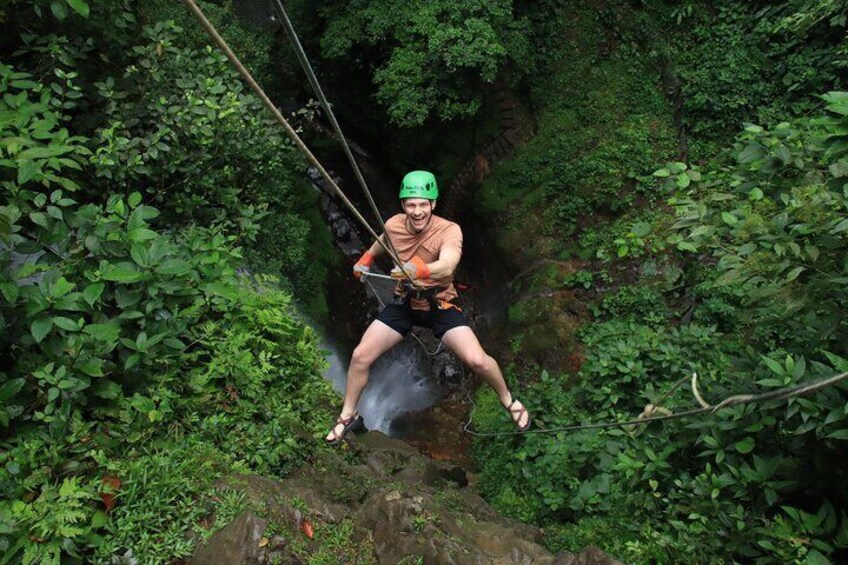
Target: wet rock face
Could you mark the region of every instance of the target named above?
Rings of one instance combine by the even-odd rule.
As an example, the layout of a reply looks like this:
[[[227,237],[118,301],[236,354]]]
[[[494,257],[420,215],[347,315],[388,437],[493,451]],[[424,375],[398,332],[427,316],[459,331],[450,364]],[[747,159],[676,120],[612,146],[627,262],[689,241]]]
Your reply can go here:
[[[198,549],[192,563],[208,565],[245,565],[264,562],[265,551],[261,543],[262,535],[267,527],[267,521],[250,512],[245,512],[240,515],[230,524],[217,532],[205,543]]]
[[[541,530],[502,517],[471,489],[465,471],[456,465],[428,459],[404,442],[373,431],[350,439],[341,449],[323,451],[319,458],[284,480],[278,481],[256,476],[230,476],[225,486],[243,490],[250,509],[199,547],[192,562],[197,565],[219,564],[301,563],[320,552],[323,559],[328,559],[327,552],[355,550],[363,562],[385,564],[412,563],[455,564],[459,565],[504,564],[614,565],[618,563],[592,548],[576,556],[564,553],[555,557],[539,544]],[[340,543],[345,528],[349,528],[349,538]],[[339,562],[354,562],[349,554]]]

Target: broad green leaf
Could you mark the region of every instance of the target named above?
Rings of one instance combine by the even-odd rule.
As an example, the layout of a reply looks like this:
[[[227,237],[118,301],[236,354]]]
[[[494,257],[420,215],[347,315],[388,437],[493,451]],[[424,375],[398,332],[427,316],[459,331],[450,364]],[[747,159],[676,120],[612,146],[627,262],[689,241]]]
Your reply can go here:
[[[156,238],[157,236],[156,232],[146,228],[137,228],[129,231],[128,234],[129,239],[136,242],[143,241],[147,241]]]
[[[155,269],[158,274],[178,276],[182,275],[190,271],[192,268],[191,264],[184,260],[178,259],[169,259],[164,261]]]
[[[806,268],[802,265],[791,270],[787,275],[784,282],[789,282],[793,281],[798,278],[798,277]]]
[[[804,565],[832,565],[832,562],[822,553],[815,549],[810,549],[806,556],[804,563]]]
[[[31,327],[31,332],[36,342],[40,343],[53,327],[53,322],[51,317],[47,316],[41,316],[32,322]]]
[[[132,263],[123,262],[116,264],[110,264],[102,271],[101,275],[103,279],[110,281],[125,283],[131,283],[139,281],[143,278],[143,273],[139,272]]]
[[[112,381],[103,379],[94,382],[91,387],[92,393],[99,397],[110,400],[118,398],[122,393],[122,389],[120,385]]]
[[[650,233],[651,228],[651,224],[647,222],[637,222],[631,226],[630,232],[639,237],[644,237]]]
[[[29,215],[30,219],[36,224],[42,227],[47,228],[49,224],[47,217],[44,213],[40,212],[31,212]]]
[[[848,440],[848,429],[841,429],[830,433],[826,437],[831,439],[844,440]]]
[[[186,347],[184,342],[177,338],[170,337],[164,339],[163,342],[165,345],[171,348],[180,350]]]
[[[148,249],[146,246],[139,244],[133,244],[130,251],[130,254],[134,262],[141,267],[149,267],[149,256]]]
[[[53,324],[61,329],[74,332],[80,329],[77,323],[73,320],[69,318],[65,317],[58,316],[52,318]]]
[[[103,292],[105,288],[105,283],[101,282],[97,282],[89,285],[83,292],[83,297],[86,302],[91,306],[99,299]]]
[[[0,402],[4,402],[22,390],[25,384],[25,380],[22,378],[17,378],[4,382],[0,387]]]
[[[702,225],[704,226],[699,226],[692,231],[689,237],[693,239],[699,238],[706,235],[711,235],[715,231],[715,227],[710,225]]]
[[[96,339],[109,343],[116,341],[120,331],[120,327],[116,324],[108,323],[87,324],[83,330],[86,334],[90,335]]]
[[[56,299],[60,298],[65,295],[72,290],[75,286],[75,284],[68,281],[64,277],[60,277],[52,286],[50,294],[52,298]]]
[[[696,246],[690,242],[681,241],[677,245],[677,249],[683,251],[697,252],[698,250]]]
[[[79,384],[80,380],[73,378],[64,378],[58,383],[58,387],[63,390],[67,390],[73,388]]]
[[[721,217],[724,223],[732,226],[737,224],[738,220],[734,214],[727,212],[722,212]]]
[[[92,358],[87,360],[78,366],[77,370],[87,375],[94,377],[102,377],[104,373],[102,369],[103,361],[104,360],[96,358]]]
[[[21,152],[17,155],[17,159],[44,159],[60,155],[66,153],[71,150],[71,147],[61,146],[51,146],[47,147],[36,147],[25,150]]]
[[[10,281],[6,282],[0,283],[0,291],[7,302],[11,304],[15,303],[19,295],[19,286],[14,282]]]
[[[63,0],[51,0],[50,5],[51,11],[56,18],[61,21],[65,19],[68,14],[67,9],[62,1]]]
[[[97,511],[92,517],[90,525],[91,530],[97,530],[104,527],[109,523],[109,519],[105,512],[101,511]]]
[[[79,14],[85,18],[88,18],[90,13],[90,8],[88,4],[85,0],[67,0],[67,3]]]
[[[10,83],[12,87],[22,89],[28,90],[35,89],[39,87],[39,83],[31,80],[17,80]]]
[[[133,397],[128,400],[131,406],[140,412],[146,414],[156,409],[153,401],[149,398],[136,393]]]
[[[142,195],[138,192],[133,192],[128,198],[128,203],[131,208],[135,208],[140,204],[142,200]]]
[[[744,454],[750,453],[754,449],[755,445],[755,440],[750,437],[735,443],[735,448],[739,453]]]
[[[848,372],[848,360],[840,356],[824,350],[824,354],[828,359],[832,365],[837,371],[844,372]]]
[[[793,372],[793,377],[796,381],[802,378],[806,372],[806,360],[804,356],[799,356],[795,361]]]
[[[833,234],[840,233],[844,231],[848,230],[848,218],[842,220],[832,229],[830,233]]]
[[[786,372],[784,367],[781,363],[763,355],[760,356],[763,361],[772,372],[780,376],[785,376]]]

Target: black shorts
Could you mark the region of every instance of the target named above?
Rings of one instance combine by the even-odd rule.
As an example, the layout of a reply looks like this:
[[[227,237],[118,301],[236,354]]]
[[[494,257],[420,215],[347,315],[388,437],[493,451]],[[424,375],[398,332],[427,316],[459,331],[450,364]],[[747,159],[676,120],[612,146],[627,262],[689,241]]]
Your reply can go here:
[[[377,319],[404,336],[415,326],[425,327],[432,329],[435,337],[440,340],[448,330],[462,326],[469,326],[468,318],[458,308],[434,309],[427,311],[413,310],[408,301],[403,305],[389,304],[378,314]]]

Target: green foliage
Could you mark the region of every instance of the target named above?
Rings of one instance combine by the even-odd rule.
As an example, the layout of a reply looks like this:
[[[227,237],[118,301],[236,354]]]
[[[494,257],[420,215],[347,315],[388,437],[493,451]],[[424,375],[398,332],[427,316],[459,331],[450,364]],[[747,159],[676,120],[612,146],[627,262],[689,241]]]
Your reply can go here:
[[[190,211],[202,222],[224,221],[253,238],[271,198],[272,186],[282,193],[292,181],[291,165],[297,161],[277,127],[267,118],[258,99],[247,93],[223,54],[208,48],[204,52],[181,46],[180,37],[182,30],[170,21],[143,28],[142,43],[132,49],[137,56],[119,81],[110,78],[96,84],[100,96],[105,100],[107,125],[99,130],[94,161],[99,175],[116,182],[135,184],[144,179],[149,194],[170,216],[171,223],[179,221]],[[144,91],[136,87],[141,80],[146,83]],[[252,206],[242,206],[243,201],[252,201]]]
[[[668,239],[670,243],[687,252],[708,251],[715,266],[715,286],[732,288],[745,308],[748,325],[782,324],[787,338],[784,346],[795,347],[800,352],[809,347],[831,348],[831,344],[843,344],[848,336],[841,314],[845,307],[844,255],[846,251],[844,234],[848,229],[848,208],[844,186],[848,163],[833,153],[839,137],[831,137],[825,144],[832,156],[822,160],[823,150],[819,140],[834,128],[830,120],[817,120],[814,125],[781,123],[773,131],[749,125],[734,146],[735,163],[705,176],[691,192],[672,200],[678,211],[678,222],[672,227],[679,232]]]
[[[633,55],[631,45],[610,48],[603,33],[593,21],[593,13],[578,9],[572,17],[559,19],[549,34],[570,39],[561,49],[569,54],[550,58],[545,69],[533,82],[533,101],[537,107],[538,132],[527,144],[519,148],[514,158],[496,167],[484,182],[478,195],[479,208],[483,214],[494,214],[516,224],[516,230],[527,229],[527,218],[537,216],[544,222],[531,228],[559,238],[567,237],[598,217],[617,216],[632,208],[639,194],[632,188],[642,185],[638,179],[648,174],[657,158],[670,152],[674,142],[666,102],[654,84],[660,79],[655,62],[646,54]],[[526,249],[525,235],[516,238],[516,245]]]
[[[507,0],[461,2],[375,2],[368,0],[350,0],[337,5],[321,7],[320,13],[326,27],[321,36],[321,49],[325,57],[354,63],[358,71],[370,74],[376,90],[376,97],[394,124],[405,127],[421,125],[432,117],[447,121],[476,114],[482,102],[481,84],[494,82],[501,68],[509,61],[520,62],[529,49],[525,38],[526,22],[514,16],[512,2]]]
[[[217,488],[214,483],[226,473],[247,469],[236,466],[212,444],[193,442],[181,442],[162,445],[108,465],[111,475],[121,477],[122,485],[117,497],[118,504],[110,514],[103,543],[97,548],[96,558],[106,560],[128,553],[143,563],[165,562],[178,558],[186,558],[192,554],[198,538],[207,537],[228,523],[236,515],[246,507],[243,494]]]
[[[543,373],[519,375],[529,385],[523,396],[540,427],[635,418],[649,403],[676,412],[692,407],[691,397],[674,383],[697,371],[702,395],[714,404],[733,394],[767,390],[822,378],[847,370],[845,342],[845,234],[848,230],[845,184],[847,165],[843,160],[844,94],[826,95],[830,116],[780,124],[771,129],[748,125],[722,163],[699,168],[676,162],[656,171],[654,188],[644,179],[645,189],[669,195],[676,221],[670,228],[662,211],[651,228],[659,254],[665,246],[678,249],[661,263],[682,266],[682,278],[670,285],[649,280],[601,295],[593,306],[597,321],[579,332],[586,358],[575,381]],[[482,466],[481,489],[504,512],[548,526],[550,548],[575,550],[592,542],[631,562],[711,562],[718,556],[745,562],[830,563],[846,547],[848,519],[844,512],[844,476],[830,472],[829,464],[846,456],[845,388],[841,385],[806,397],[754,406],[737,406],[708,417],[628,429],[528,435],[519,440],[479,442],[474,449]],[[584,234],[584,244],[599,247],[628,242],[616,234],[635,225],[631,217]],[[483,428],[504,424],[492,399],[481,398],[474,420]],[[601,254],[602,266],[615,271],[628,254]],[[695,321],[675,328],[679,316]]]
[[[312,203],[297,171],[300,162],[216,54],[179,46],[175,25],[164,21],[122,41],[132,48],[114,61],[125,75],[116,79],[107,66],[96,71],[88,64],[92,42],[73,35],[32,35],[21,48],[34,72],[25,72],[0,63],[0,239],[0,360],[0,549],[8,558],[36,563],[90,558],[94,550],[105,559],[128,550],[144,562],[162,562],[189,555],[205,528],[218,527],[240,506],[236,497],[210,491],[213,480],[229,469],[283,473],[309,456],[333,393],[320,375],[324,363],[313,333],[297,319],[291,296],[272,277],[235,275],[245,264],[239,244],[248,245],[251,259],[279,255],[285,261],[272,266],[312,293],[323,275],[321,261],[304,251],[312,241],[314,216],[304,221],[303,209]],[[119,476],[118,506],[107,516],[95,501],[105,468]],[[133,23],[131,15],[119,10],[109,22]],[[214,498],[230,501],[221,508]]]
[[[89,514],[85,507],[85,501],[96,498],[92,488],[81,485],[77,476],[62,481],[61,485],[46,485],[37,498],[28,504],[18,500],[11,504],[11,517],[23,531],[24,535],[11,551],[12,555],[23,545],[22,564],[59,564],[61,555],[65,553],[79,558],[81,538],[89,532]]]
[[[729,0],[719,2],[697,3],[694,10],[684,15],[683,11],[694,3],[681,3],[663,16],[669,19],[671,53],[681,84],[686,126],[698,137],[715,137],[735,131],[745,122],[775,124],[778,116],[799,115],[811,108],[810,95],[840,86],[845,74],[845,5],[842,1],[812,2],[797,0],[763,4]],[[700,139],[692,145],[699,158],[703,158]]]

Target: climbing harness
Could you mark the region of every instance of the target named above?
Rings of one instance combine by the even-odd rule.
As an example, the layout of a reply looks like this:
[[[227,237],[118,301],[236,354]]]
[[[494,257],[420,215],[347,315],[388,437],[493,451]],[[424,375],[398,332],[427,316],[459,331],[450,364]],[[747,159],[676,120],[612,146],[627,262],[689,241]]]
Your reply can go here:
[[[388,279],[396,284],[397,280],[387,275],[376,273],[369,273],[363,273],[363,279],[369,287],[380,304],[381,309],[386,307],[386,303],[382,299],[380,295],[371,283],[369,278]],[[407,335],[411,335],[420,345],[423,350],[428,356],[433,357],[441,352],[443,345],[444,344],[440,341],[436,349],[430,352],[420,337],[413,332],[411,332]]]

